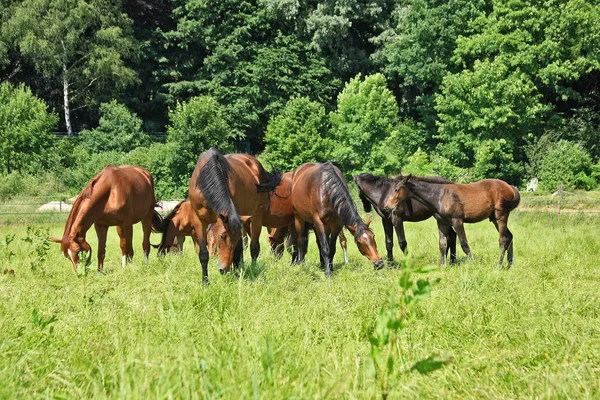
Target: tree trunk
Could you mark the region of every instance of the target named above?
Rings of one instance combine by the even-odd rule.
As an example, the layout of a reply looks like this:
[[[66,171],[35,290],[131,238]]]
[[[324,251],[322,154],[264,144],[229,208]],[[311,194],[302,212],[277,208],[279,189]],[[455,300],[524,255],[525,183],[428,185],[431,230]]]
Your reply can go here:
[[[72,136],[73,132],[70,119],[69,96],[69,84],[67,76],[67,67],[63,63],[63,89],[64,111],[65,123],[68,135],[68,136]]]

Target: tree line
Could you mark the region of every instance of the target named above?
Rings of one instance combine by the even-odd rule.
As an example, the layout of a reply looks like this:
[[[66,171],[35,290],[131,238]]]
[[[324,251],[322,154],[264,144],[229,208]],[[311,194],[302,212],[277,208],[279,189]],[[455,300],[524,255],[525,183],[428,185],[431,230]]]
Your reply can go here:
[[[549,191],[557,183],[589,189],[599,185],[600,93],[600,5],[595,1],[419,0],[253,0],[7,0],[0,5],[0,140],[0,169],[4,174],[52,172],[68,187],[74,187],[103,163],[135,162],[146,165],[158,178],[163,196],[181,194],[196,156],[210,144],[231,150],[234,141],[247,141],[252,151],[276,168],[290,169],[307,160],[335,160],[346,174],[370,170],[382,174],[405,172],[439,174],[465,182],[492,176],[516,183],[536,175]],[[74,140],[52,140],[50,131],[83,132]],[[166,138],[159,141],[143,133],[167,130]]]

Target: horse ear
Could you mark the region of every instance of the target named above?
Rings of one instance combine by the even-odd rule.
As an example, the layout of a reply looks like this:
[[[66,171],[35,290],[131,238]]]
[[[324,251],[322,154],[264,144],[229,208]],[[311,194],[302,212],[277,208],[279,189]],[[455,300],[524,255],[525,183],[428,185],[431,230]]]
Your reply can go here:
[[[347,225],[346,227],[351,233],[353,235],[355,234],[357,229],[357,225]]]
[[[247,223],[251,222],[252,216],[240,216],[240,218],[244,224]]]
[[[85,240],[82,244],[81,242],[81,247],[86,251],[90,251],[91,249],[91,247]]]
[[[372,221],[372,217],[369,217],[365,222],[365,223],[368,227]]]
[[[223,212],[219,212],[218,216],[225,224],[228,220],[228,212],[226,211],[221,211]]]
[[[50,237],[50,240],[57,243],[62,243],[62,240],[58,238],[54,237]]]

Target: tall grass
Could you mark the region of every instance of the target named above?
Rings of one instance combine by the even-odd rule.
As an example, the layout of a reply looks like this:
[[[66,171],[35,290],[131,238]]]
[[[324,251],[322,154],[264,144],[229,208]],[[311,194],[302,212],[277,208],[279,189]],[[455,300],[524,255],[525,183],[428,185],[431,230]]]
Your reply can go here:
[[[209,263],[210,285],[203,287],[199,264],[190,243],[182,255],[157,258],[154,253],[146,265],[141,254],[141,229],[135,229],[135,261],[123,269],[116,231],[110,229],[104,277],[92,273],[80,279],[55,245],[42,257],[41,242],[20,240],[29,236],[24,227],[4,227],[0,235],[0,245],[5,235],[16,235],[7,248],[15,254],[10,257],[0,249],[0,397],[125,398],[368,398],[379,396],[377,380],[369,371],[370,336],[388,291],[398,289],[399,270],[374,271],[367,260],[361,257],[353,243],[349,242],[350,264],[342,265],[343,256],[338,251],[333,279],[327,280],[319,269],[317,249],[312,235],[308,258],[303,266],[291,266],[288,254],[280,262],[272,258],[264,241],[258,263],[244,267],[240,277],[218,275],[215,258]],[[600,243],[600,216],[565,215],[559,224],[553,215],[515,212],[508,223],[515,236],[515,265],[511,270],[497,269],[498,236],[492,224],[483,222],[465,228],[476,260],[471,264],[461,252],[458,265],[437,270],[431,277],[440,279],[427,299],[415,308],[416,322],[402,330],[395,349],[399,370],[436,352],[452,355],[453,362],[428,376],[399,372],[390,377],[390,398],[599,398],[598,367],[600,363],[600,305],[598,290]],[[437,232],[434,221],[406,225],[409,247],[418,263],[438,263]],[[382,230],[378,218],[373,222],[381,253],[385,252]],[[62,225],[51,224],[37,228],[60,237]],[[87,236],[96,251],[93,230]]]

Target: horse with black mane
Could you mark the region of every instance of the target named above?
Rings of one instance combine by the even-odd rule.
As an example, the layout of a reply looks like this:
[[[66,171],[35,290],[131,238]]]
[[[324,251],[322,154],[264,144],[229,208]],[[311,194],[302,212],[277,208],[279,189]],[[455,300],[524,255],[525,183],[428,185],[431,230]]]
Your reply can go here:
[[[402,202],[398,202],[394,209],[385,208],[388,197],[393,194],[394,185],[404,177],[401,175],[392,179],[381,177],[368,173],[362,173],[353,177],[358,187],[361,200],[365,211],[369,212],[374,208],[377,213],[381,217],[385,235],[388,266],[393,263],[393,230],[395,230],[400,248],[405,253],[407,243],[404,228],[404,222],[419,222],[431,218],[435,213],[426,205],[411,197]],[[451,262],[455,263],[456,253],[456,233],[451,228],[448,239]],[[442,177],[412,177],[424,181],[444,183],[454,183]]]
[[[193,222],[195,235],[199,245],[199,259],[202,267],[203,281],[208,282],[208,267],[207,230],[209,225],[214,223],[213,232],[218,247],[219,269],[222,274],[229,271],[232,265],[237,266],[242,259],[243,249],[241,238],[243,221],[249,220],[251,241],[250,246],[252,261],[256,260],[260,251],[259,238],[264,216],[268,209],[269,192],[275,189],[282,179],[280,174],[267,172],[257,159],[247,154],[224,155],[212,148],[200,155],[190,180],[188,195],[191,207],[198,218]],[[164,231],[159,250],[172,245],[177,230],[171,223]]]
[[[147,261],[150,249],[150,235],[152,230],[160,230],[161,222],[161,217],[154,209],[156,202],[154,191],[154,182],[150,173],[142,167],[124,165],[117,167],[109,165],[101,170],[85,187],[75,201],[68,217],[62,239],[50,238],[61,245],[61,249],[66,257],[70,259],[76,272],[80,262],[80,253],[87,252],[86,266],[91,263],[91,247],[85,238],[86,233],[93,224],[98,238],[98,271],[102,273],[105,254],[108,226],[117,226],[117,232],[120,237],[120,245],[122,252],[122,265],[131,260],[134,254],[132,245],[133,225],[141,221],[143,230],[143,238],[142,247]]]
[[[481,221],[487,218],[493,223],[499,233],[500,254],[499,265],[502,265],[505,252],[508,253],[508,268],[513,264],[513,236],[507,226],[508,219],[510,212],[516,208],[520,201],[520,195],[517,188],[499,179],[487,179],[468,184],[444,183],[425,181],[413,177],[409,175],[401,179],[395,184],[393,194],[388,197],[386,207],[394,207],[410,198],[416,199],[429,207],[436,217],[440,231],[444,237],[440,236],[440,251],[442,255],[442,264],[445,264],[445,251],[450,230],[454,228],[459,239],[463,250],[469,258],[473,259],[467,240],[464,228],[464,223],[473,223]]]
[[[329,162],[324,164],[318,163],[304,163],[294,171],[291,193],[292,205],[295,217],[295,229],[297,236],[297,263],[304,262],[307,246],[307,234],[306,223],[313,224],[320,253],[321,265],[327,277],[331,276],[333,268],[333,259],[336,249],[335,242],[340,232],[344,226],[352,233],[360,253],[367,257],[373,264],[375,269],[381,269],[384,263],[377,251],[377,247],[373,233],[359,215],[355,205],[350,196],[346,182],[339,169]]]

